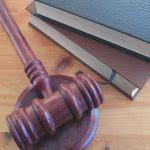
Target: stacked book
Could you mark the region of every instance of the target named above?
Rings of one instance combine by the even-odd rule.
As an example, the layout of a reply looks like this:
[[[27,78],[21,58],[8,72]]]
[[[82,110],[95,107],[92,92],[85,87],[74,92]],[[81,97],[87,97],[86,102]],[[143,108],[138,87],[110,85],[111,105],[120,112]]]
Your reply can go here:
[[[68,51],[101,75],[128,96],[132,99],[136,96],[139,91],[144,85],[150,76],[150,30],[149,26],[150,18],[149,16],[150,12],[149,0],[139,1],[138,2],[134,1],[132,2],[120,0],[105,1],[101,0],[85,0],[87,1],[81,0],[36,0],[26,8],[31,13],[30,24],[31,24],[56,42]]]

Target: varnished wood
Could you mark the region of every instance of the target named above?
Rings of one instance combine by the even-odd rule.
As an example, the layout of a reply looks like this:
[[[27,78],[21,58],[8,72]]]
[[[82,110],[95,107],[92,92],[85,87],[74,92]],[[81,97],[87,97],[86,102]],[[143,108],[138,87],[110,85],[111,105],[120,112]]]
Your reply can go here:
[[[93,138],[95,134],[98,124],[98,118],[99,114],[97,109],[95,109],[93,110],[83,114],[83,119],[79,120],[73,120],[68,122],[63,126],[59,128],[58,129],[55,135],[51,137],[49,136],[47,136],[40,140],[40,142],[39,142],[33,146],[28,148],[28,150],[60,150],[58,149],[65,150],[83,150],[89,145]],[[31,87],[26,88],[20,96],[19,99],[16,104],[15,107],[16,110],[22,108],[27,107],[27,106],[32,104],[32,99],[40,98],[40,96],[37,90],[34,88],[30,86]],[[61,83],[71,83],[73,79],[70,77],[57,75],[53,75],[52,77],[51,75],[52,83],[52,88],[55,92],[56,91]]]
[[[96,135],[92,143],[87,150],[103,150],[107,148],[111,150],[135,150],[149,150],[150,146],[150,108],[149,110],[150,104],[149,98],[150,96],[150,80],[136,98],[134,102],[130,102],[128,98],[121,94],[120,92],[110,85],[106,85],[102,87],[105,94],[105,102],[103,107],[101,110],[98,130]],[[51,74],[61,74],[73,76],[74,72],[81,70],[84,72],[88,73],[97,78],[97,80],[103,81],[103,79],[97,75],[85,66],[81,64],[78,60],[71,56],[65,51],[49,39],[44,36],[28,25],[29,15],[24,9],[31,1],[27,0],[22,1],[18,0],[13,1],[11,0],[6,0],[9,8],[23,34],[29,43],[35,51],[37,56],[45,65],[50,75]],[[11,112],[16,101],[19,95],[28,83],[28,81],[23,71],[23,67],[18,57],[15,52],[15,50],[10,42],[8,37],[2,27],[0,25],[0,105],[0,145],[1,149],[8,150],[18,150],[18,149],[13,140],[9,135],[7,126],[5,120],[5,116]],[[65,60],[70,60],[63,64],[64,60]]]
[[[100,106],[103,102],[103,96],[100,88],[97,82],[93,78],[88,75],[82,74],[75,75],[77,76],[67,83],[59,82],[67,79],[67,77],[57,76],[57,78],[53,78],[53,84],[51,84],[52,90],[55,91],[50,97],[45,98],[41,100],[41,97],[37,97],[34,99],[30,99],[30,105],[14,111],[9,115],[7,116],[7,120],[10,132],[14,138],[18,146],[22,149],[24,149],[32,146],[43,138],[47,135],[52,136],[56,134],[58,128],[64,126],[68,121],[75,120],[82,120],[84,114]],[[52,87],[56,87],[56,84],[58,84],[57,88],[55,89]],[[90,141],[86,141],[87,145]],[[28,98],[25,100],[29,102]],[[28,97],[28,92],[27,95],[26,97]],[[30,94],[29,98],[31,98]],[[59,139],[62,140],[64,139]]]

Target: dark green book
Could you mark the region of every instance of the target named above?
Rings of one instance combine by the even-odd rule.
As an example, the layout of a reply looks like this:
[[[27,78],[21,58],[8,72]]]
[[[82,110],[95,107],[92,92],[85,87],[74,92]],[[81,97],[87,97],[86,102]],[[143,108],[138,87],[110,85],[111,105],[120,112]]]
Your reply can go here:
[[[150,19],[150,4],[149,0],[145,0],[141,1],[137,0],[126,1],[122,0],[110,0],[112,1],[104,0],[85,0],[87,1],[79,0],[37,0],[35,1],[37,13],[44,16],[81,31],[87,34],[103,40],[115,45],[119,46],[129,53],[138,54],[136,55],[141,56],[146,59],[150,60],[150,25],[149,27]]]

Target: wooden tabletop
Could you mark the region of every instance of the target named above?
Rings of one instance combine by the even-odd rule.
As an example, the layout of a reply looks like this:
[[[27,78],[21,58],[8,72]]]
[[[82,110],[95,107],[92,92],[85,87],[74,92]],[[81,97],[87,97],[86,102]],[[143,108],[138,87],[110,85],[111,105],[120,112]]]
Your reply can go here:
[[[98,127],[96,135],[88,150],[150,150],[150,79],[145,86],[138,95],[135,100],[136,101],[131,101],[126,97],[120,93],[117,89],[110,85],[102,85],[102,88],[105,95],[105,101],[103,105],[100,109],[99,127]],[[65,75],[74,76],[75,72],[80,70],[93,76],[100,81],[104,81],[104,79],[96,74],[86,66],[55,43],[33,28],[28,25],[29,15],[25,8],[32,0],[6,0],[9,8],[23,34],[31,46],[37,56],[44,64],[50,75],[51,74],[61,74]],[[22,64],[9,38],[0,24],[0,150],[18,150],[18,149],[15,143],[8,133],[8,129],[5,120],[5,116],[11,112],[16,101],[18,97],[21,93],[25,87],[29,86],[29,82],[24,72]]]

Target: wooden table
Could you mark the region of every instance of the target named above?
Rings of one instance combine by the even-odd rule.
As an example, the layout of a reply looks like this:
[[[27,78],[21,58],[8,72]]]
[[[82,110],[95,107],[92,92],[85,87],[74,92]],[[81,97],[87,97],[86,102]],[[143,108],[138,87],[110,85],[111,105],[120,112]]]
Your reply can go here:
[[[134,101],[130,101],[128,98],[123,95],[112,86],[110,85],[102,85],[102,88],[105,95],[105,102],[100,111],[99,127],[98,128],[97,133],[93,141],[87,150],[150,150],[150,80],[142,90]],[[45,37],[45,36],[28,25],[29,15],[25,10],[25,8],[32,0],[7,0],[9,8],[17,23],[27,40],[30,44],[37,56],[45,65],[50,75],[51,74],[61,74],[73,76],[77,71],[81,70],[86,73],[93,75],[96,79],[100,81],[104,81],[104,79],[97,75],[87,67],[75,58],[66,52],[66,51],[51,40]],[[23,66],[12,45],[7,35],[0,25],[0,133],[0,150],[16,150],[18,149],[15,143],[8,133],[8,129],[5,120],[5,116],[13,110],[13,107],[19,95],[25,87],[29,84],[28,80],[23,71]]]

